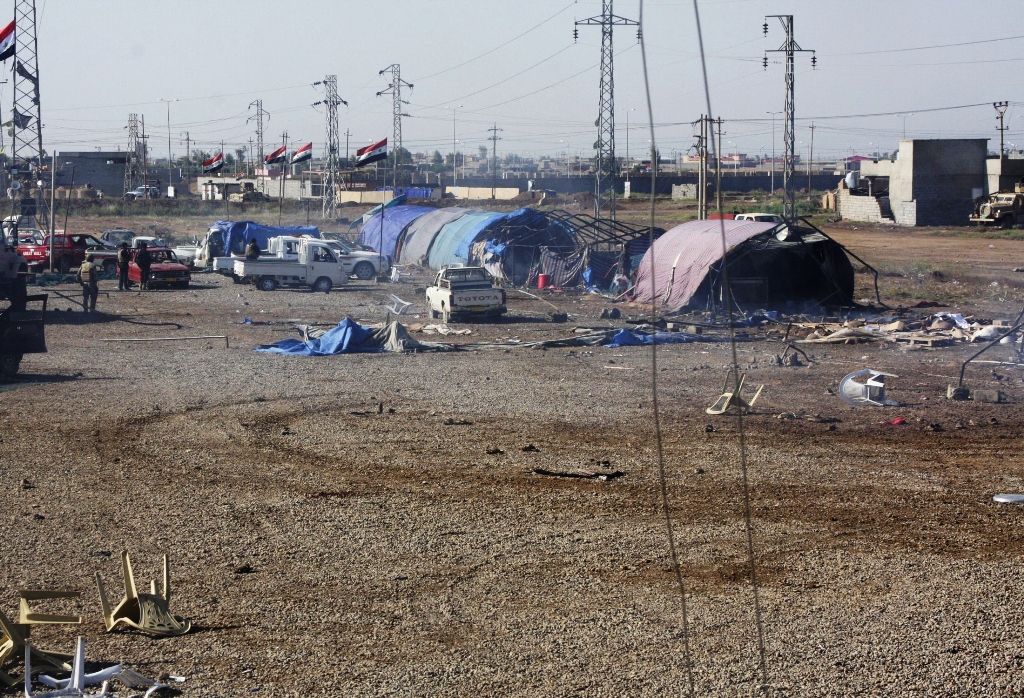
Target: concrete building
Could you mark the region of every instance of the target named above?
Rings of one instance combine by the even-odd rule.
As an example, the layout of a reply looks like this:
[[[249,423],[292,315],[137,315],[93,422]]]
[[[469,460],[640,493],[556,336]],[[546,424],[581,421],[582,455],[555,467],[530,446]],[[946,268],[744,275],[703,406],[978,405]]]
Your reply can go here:
[[[56,155],[56,186],[68,188],[72,187],[72,172],[74,177],[73,185],[76,189],[87,184],[99,191],[105,197],[120,198],[124,192],[124,181],[127,153],[123,151],[58,151]],[[166,168],[161,175],[166,180]],[[150,183],[155,184],[159,174]]]
[[[967,225],[974,199],[988,190],[987,139],[915,139],[900,141],[895,160],[861,161],[860,185],[851,190],[841,185],[836,203],[843,219],[869,222],[892,223],[902,226]]]

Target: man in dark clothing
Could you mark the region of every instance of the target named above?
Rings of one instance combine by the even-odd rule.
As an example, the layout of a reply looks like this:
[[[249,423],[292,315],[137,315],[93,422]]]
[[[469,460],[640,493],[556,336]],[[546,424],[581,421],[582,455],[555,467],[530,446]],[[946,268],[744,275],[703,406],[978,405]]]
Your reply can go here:
[[[129,271],[129,265],[131,256],[129,247],[127,242],[122,242],[117,254],[118,275],[119,279],[118,288],[119,291],[128,291],[130,288]]]
[[[248,245],[246,249],[246,260],[255,260],[259,258],[261,252],[259,247],[254,237]]]
[[[136,253],[135,257],[135,261],[140,271],[140,290],[148,290],[148,285],[152,258],[145,242],[141,242],[140,247]]]
[[[96,305],[98,294],[98,270],[94,262],[94,254],[88,254],[85,260],[80,267],[78,274],[78,279],[82,286],[83,302],[83,310],[86,312],[95,312]]]

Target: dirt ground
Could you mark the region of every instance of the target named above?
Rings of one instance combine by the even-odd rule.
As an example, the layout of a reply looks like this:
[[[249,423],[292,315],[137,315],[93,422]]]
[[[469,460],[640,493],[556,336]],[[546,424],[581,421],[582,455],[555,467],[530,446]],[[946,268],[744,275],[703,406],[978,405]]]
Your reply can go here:
[[[90,660],[124,663],[149,676],[182,675],[181,695],[514,696],[686,696],[688,642],[696,695],[757,696],[758,644],[744,527],[738,420],[704,414],[720,391],[731,356],[725,331],[711,329],[696,343],[657,347],[655,371],[650,347],[504,348],[436,354],[369,354],[306,359],[253,352],[256,346],[293,336],[298,323],[381,322],[387,293],[418,302],[409,311],[422,314],[423,275],[397,285],[354,282],[328,295],[296,291],[264,293],[201,273],[190,290],[119,293],[102,281],[98,315],[82,315],[73,286],[51,287],[49,353],[25,357],[19,379],[0,388],[1,611],[15,615],[18,589],[79,589],[82,599],[52,606],[84,614],[81,628],[54,626],[35,631],[39,644],[70,652],[76,634],[86,634]],[[906,350],[891,344],[804,346],[812,361],[794,367],[775,364],[785,345],[756,330],[736,347],[749,384],[766,387],[743,427],[769,689],[772,696],[1024,696],[1024,509],[991,501],[996,492],[1024,492],[1021,452],[1024,372],[989,364],[967,368],[968,386],[1003,390],[1011,403],[950,402],[944,393],[975,346]],[[881,296],[893,306],[933,299],[964,315],[1014,320],[1024,303],[1013,268],[1024,265],[1024,241],[967,237],[948,231],[865,229],[843,224],[825,228],[880,272]],[[620,303],[622,321],[599,319],[609,300],[589,293],[547,291],[542,302],[510,291],[510,318],[498,324],[455,323],[472,333],[445,338],[463,344],[567,338],[575,327],[621,327],[645,310]],[[194,623],[187,636],[159,640],[131,632],[104,633],[93,575],[101,573],[111,596],[121,598],[118,554],[130,549],[141,584],[158,575],[159,554],[170,554],[174,611]],[[841,377],[863,366],[893,372],[889,395],[903,407],[851,408],[834,394]],[[656,380],[669,508],[685,586],[688,622],[684,625],[662,508],[652,398]],[[71,220],[82,228],[163,226],[180,238],[206,226],[199,220]],[[534,471],[621,473],[608,481],[540,475]],[[101,340],[206,336],[229,338],[132,343]],[[872,296],[872,276],[858,273],[858,296]],[[549,303],[569,313],[569,323],[552,323]],[[1012,347],[997,347],[983,359],[1012,359]],[[879,423],[904,416],[903,427]]]

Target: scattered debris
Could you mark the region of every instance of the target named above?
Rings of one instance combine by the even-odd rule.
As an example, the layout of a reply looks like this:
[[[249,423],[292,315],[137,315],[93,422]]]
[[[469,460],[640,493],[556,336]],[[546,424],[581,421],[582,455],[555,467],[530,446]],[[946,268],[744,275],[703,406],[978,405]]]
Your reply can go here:
[[[62,590],[43,591],[37,590],[23,590],[19,592],[20,602],[18,623],[13,623],[4,613],[0,611],[0,686],[12,687],[18,682],[1,668],[8,662],[16,658],[24,646],[27,656],[29,652],[28,640],[31,630],[31,626],[37,624],[81,624],[82,616],[75,616],[38,613],[29,606],[29,601],[55,599],[78,598],[82,594],[78,591]],[[31,654],[39,670],[65,671],[71,669],[70,654],[32,648]]]
[[[600,473],[582,470],[574,472],[560,471],[553,471],[541,468],[534,468],[532,473],[544,476],[583,479],[595,479],[603,481],[609,481],[625,475],[625,473],[617,470],[609,473]]]
[[[533,444],[531,443],[522,448],[522,452],[538,452],[541,450]]]
[[[737,383],[736,378],[736,372],[731,368],[727,375],[721,396],[716,400],[714,404],[706,409],[706,414],[718,415],[723,414],[730,410],[735,409],[743,413],[749,412],[763,390],[764,384],[758,387],[749,402],[743,399],[741,395],[745,380],[745,374],[740,376]],[[736,387],[730,392],[730,384]]]
[[[934,432],[943,432],[944,428],[938,423],[929,423],[924,429],[925,431]]]
[[[500,455],[506,452],[500,448],[496,447],[486,448],[486,454],[491,455]]]
[[[621,311],[617,308],[614,307],[608,308],[607,307],[602,309],[600,316],[600,319],[619,319],[621,316]]]
[[[248,563],[244,563],[233,570],[233,573],[237,575],[244,574],[250,574],[255,573],[255,569]]]
[[[25,638],[25,652],[24,691],[26,698],[55,698],[59,696],[79,697],[89,695],[85,693],[85,686],[102,683],[101,693],[90,695],[103,696],[109,695],[108,684],[110,679],[121,671],[122,666],[118,665],[90,674],[85,674],[85,636],[78,636],[71,671],[70,679],[58,680],[42,674],[39,678],[40,682],[59,690],[36,694],[31,691],[32,676],[33,672],[31,662],[32,653],[30,640]]]
[[[95,576],[100,597],[106,629],[110,632],[120,625],[132,627],[149,634],[160,636],[173,636],[186,634],[191,628],[191,622],[169,612],[170,580],[167,554],[163,556],[163,594],[157,594],[155,581],[151,581],[151,593],[138,593],[128,551],[124,550],[121,554],[125,593],[124,599],[111,611],[99,572]]]
[[[549,314],[550,321],[556,323],[564,323],[568,321],[568,314],[564,312],[558,311],[560,312],[553,312]]]
[[[891,420],[878,422],[880,425],[887,426],[899,426],[907,424],[905,418],[902,417],[898,417]]]

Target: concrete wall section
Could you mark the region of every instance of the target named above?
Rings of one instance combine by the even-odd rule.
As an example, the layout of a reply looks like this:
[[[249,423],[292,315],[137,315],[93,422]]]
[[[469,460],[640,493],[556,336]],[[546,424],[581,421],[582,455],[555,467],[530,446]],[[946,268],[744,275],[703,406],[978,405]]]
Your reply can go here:
[[[846,220],[876,223],[894,223],[893,219],[886,217],[883,212],[883,205],[879,198],[863,195],[855,195],[845,188],[841,188],[838,192],[837,204],[839,213],[842,219]]]
[[[912,140],[912,195],[907,197],[902,188],[898,197],[890,179],[890,196],[893,201],[917,201],[916,225],[967,225],[973,208],[973,194],[976,189],[984,186],[987,178],[987,139],[945,139],[941,140]],[[901,153],[898,162],[904,161],[903,148],[909,141],[901,141]]]

